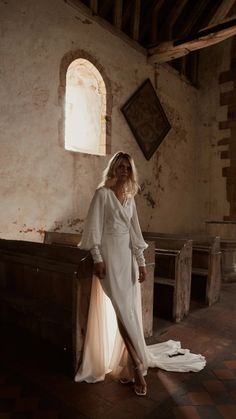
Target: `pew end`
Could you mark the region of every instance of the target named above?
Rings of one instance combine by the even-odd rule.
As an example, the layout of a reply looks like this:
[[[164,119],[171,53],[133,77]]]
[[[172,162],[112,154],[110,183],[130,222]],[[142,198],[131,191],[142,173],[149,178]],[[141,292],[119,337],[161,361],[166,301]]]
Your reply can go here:
[[[6,240],[0,240],[0,321],[10,329],[14,327],[24,330],[30,335],[34,336],[51,345],[61,352],[66,351],[70,360],[71,369],[76,372],[81,356],[86,328],[92,275],[92,260],[88,252],[68,246],[61,246],[22,241]]]

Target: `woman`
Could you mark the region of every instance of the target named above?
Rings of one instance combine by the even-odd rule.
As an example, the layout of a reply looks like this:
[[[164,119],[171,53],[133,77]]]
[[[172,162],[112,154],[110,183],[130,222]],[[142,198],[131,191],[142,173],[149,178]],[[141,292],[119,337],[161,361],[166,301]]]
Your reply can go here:
[[[138,188],[136,169],[132,157],[126,153],[118,152],[113,156],[104,172],[103,179],[95,193],[90,206],[81,242],[78,247],[91,251],[94,262],[94,279],[92,288],[88,324],[85,342],[83,360],[74,380],[79,381],[95,382],[104,379],[106,373],[112,371],[112,374],[123,382],[134,381],[134,392],[140,396],[146,395],[147,389],[145,378],[149,366],[162,368],[173,371],[196,371],[204,367],[205,361],[201,355],[190,354],[188,350],[181,350],[179,342],[170,341],[147,347],[144,339],[142,321],[140,285],[146,278],[146,270],[143,252],[147,245],[143,239],[139,224],[134,198]],[[112,317],[110,302],[115,312],[119,333],[115,332],[113,334],[107,322]],[[172,354],[182,354],[178,361],[173,360]]]

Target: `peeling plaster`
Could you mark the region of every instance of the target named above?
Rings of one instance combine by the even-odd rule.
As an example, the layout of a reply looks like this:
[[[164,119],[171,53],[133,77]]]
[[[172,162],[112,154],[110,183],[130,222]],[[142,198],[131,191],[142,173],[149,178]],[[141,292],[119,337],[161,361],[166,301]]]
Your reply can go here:
[[[33,227],[27,227],[26,224],[23,224],[23,226],[21,230],[19,230],[19,233],[33,233],[31,232],[37,233],[41,235],[44,235],[45,231],[45,228],[37,229]]]
[[[154,208],[156,207],[156,203],[154,199],[150,190],[152,185],[152,184],[150,181],[146,180],[140,185],[140,195],[144,197],[148,206],[152,207],[150,208]]]

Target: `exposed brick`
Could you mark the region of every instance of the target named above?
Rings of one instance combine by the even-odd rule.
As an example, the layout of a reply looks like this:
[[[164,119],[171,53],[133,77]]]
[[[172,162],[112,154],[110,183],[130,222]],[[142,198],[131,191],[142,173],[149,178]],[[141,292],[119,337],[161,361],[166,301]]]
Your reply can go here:
[[[229,151],[227,150],[223,151],[221,153],[221,159],[229,159]]]
[[[228,127],[228,121],[220,121],[219,124],[219,129],[227,129]]]
[[[236,119],[234,120],[233,118],[232,120],[222,121],[219,122],[219,129],[226,129],[234,127],[236,127]]]
[[[236,93],[233,89],[233,91],[225,92],[220,94],[220,104],[221,106],[233,104],[236,104]]]
[[[227,71],[220,73],[219,79],[219,83],[221,84],[226,82],[235,80],[236,78],[236,76],[235,71],[231,70]]]
[[[228,145],[230,141],[230,138],[224,138],[220,140],[219,140],[217,144],[220,146],[221,145]]]
[[[229,151],[230,157],[233,161],[235,159],[236,155],[236,146],[235,142],[230,142],[229,147]]]
[[[222,169],[222,173],[223,177],[227,177],[229,172],[230,167],[229,169],[229,167],[225,167],[223,168]]]
[[[235,70],[236,66],[236,57],[234,56],[231,60],[231,70]]]
[[[236,119],[236,104],[232,104],[228,106],[228,119]]]

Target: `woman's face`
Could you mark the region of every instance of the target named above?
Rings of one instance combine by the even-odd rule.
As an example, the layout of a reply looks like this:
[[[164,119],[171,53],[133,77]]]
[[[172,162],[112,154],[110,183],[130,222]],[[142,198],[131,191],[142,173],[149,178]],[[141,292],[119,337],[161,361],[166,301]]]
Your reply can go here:
[[[132,171],[132,170],[131,166],[129,162],[126,158],[122,158],[119,163],[116,169],[116,174],[117,180],[124,182],[125,182],[130,178]]]

